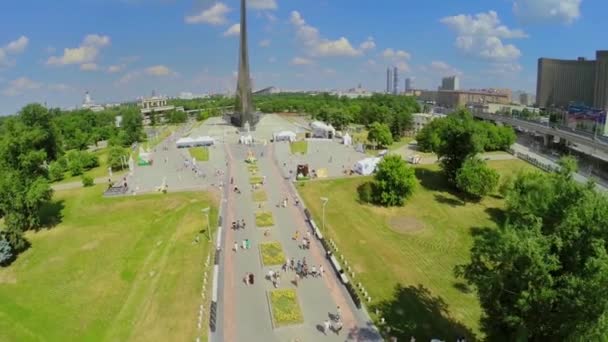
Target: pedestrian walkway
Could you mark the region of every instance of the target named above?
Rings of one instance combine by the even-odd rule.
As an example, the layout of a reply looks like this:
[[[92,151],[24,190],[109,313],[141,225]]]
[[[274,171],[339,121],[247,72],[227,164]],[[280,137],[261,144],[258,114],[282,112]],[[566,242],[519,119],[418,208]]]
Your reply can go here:
[[[294,194],[273,158],[274,150],[271,145],[250,147],[243,145],[232,144],[226,146],[228,169],[228,179],[233,179],[234,184],[229,184],[224,224],[226,231],[223,252],[224,289],[220,299],[221,331],[214,340],[235,341],[332,341],[359,340],[364,331],[366,340],[382,340],[369,328],[370,324],[354,305],[332,270],[319,243],[313,239],[309,249],[300,249],[301,239],[294,241],[293,236],[297,230],[302,238],[310,231],[299,208],[295,205]],[[278,288],[290,288],[296,290],[304,322],[297,325],[273,328],[268,297],[268,292],[274,289],[272,282],[263,278],[271,271],[281,273]],[[262,265],[258,244],[271,241],[280,243],[287,259],[301,260],[305,257],[309,267],[321,265],[326,271],[324,276],[301,279],[296,287],[293,282],[295,275],[293,271],[281,272],[281,266],[266,267]],[[258,175],[266,177],[266,182],[262,187],[269,199],[261,205],[253,201],[250,173],[245,162],[250,150],[257,157]],[[335,315],[339,305],[344,328],[339,335],[332,332],[323,334],[323,323]],[[272,212],[274,225],[266,230],[255,227],[255,214],[258,210]],[[246,229],[231,230],[232,222],[244,220]],[[235,242],[239,247],[246,238],[251,242],[251,248],[234,250]],[[247,285],[244,280],[246,273],[254,273],[254,285]],[[287,207],[281,206],[287,197]],[[234,191],[234,186],[239,189],[240,193]]]

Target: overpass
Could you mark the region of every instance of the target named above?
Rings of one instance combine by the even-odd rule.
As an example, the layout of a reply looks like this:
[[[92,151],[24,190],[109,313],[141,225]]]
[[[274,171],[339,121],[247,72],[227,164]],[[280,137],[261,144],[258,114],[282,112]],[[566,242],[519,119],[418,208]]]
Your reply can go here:
[[[544,134],[547,142],[549,138],[556,136],[562,139],[575,144],[588,146],[608,154],[608,141],[601,139],[590,134],[583,133],[567,128],[551,125],[551,126],[525,120],[517,119],[512,117],[485,113],[473,113],[474,117],[489,121],[498,122],[515,127],[519,127],[526,130],[535,132],[540,134]]]

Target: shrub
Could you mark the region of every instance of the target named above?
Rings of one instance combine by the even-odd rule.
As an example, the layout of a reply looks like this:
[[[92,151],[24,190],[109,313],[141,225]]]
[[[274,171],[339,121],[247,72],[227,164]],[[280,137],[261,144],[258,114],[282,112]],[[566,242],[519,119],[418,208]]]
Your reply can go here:
[[[478,158],[469,158],[464,162],[462,167],[458,171],[456,177],[456,184],[457,188],[473,198],[479,199],[493,192],[498,185],[500,176],[496,171],[488,167],[484,161]]]
[[[13,251],[12,247],[9,242],[4,236],[0,236],[0,265],[3,266],[8,264],[14,257]]]
[[[82,183],[84,187],[90,187],[94,185],[94,180],[91,176],[85,175],[83,175],[82,178]]]
[[[60,181],[64,178],[65,168],[65,167],[61,165],[58,161],[54,161],[49,164],[49,170],[48,168],[49,174],[49,180],[52,182]]]
[[[402,206],[407,198],[413,194],[418,183],[416,178],[414,169],[407,164],[399,155],[388,155],[378,164],[373,186],[372,190],[374,203],[385,206]]]

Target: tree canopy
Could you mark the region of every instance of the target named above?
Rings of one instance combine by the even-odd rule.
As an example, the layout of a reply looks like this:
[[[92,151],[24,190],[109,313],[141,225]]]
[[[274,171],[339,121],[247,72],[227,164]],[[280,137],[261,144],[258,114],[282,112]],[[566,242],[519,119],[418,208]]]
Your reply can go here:
[[[372,198],[374,203],[385,206],[402,206],[405,202],[414,192],[418,182],[415,175],[414,169],[408,165],[400,156],[391,154],[386,156],[378,165],[372,186]]]
[[[456,179],[456,186],[468,196],[477,199],[481,198],[492,193],[496,189],[500,177],[497,171],[488,167],[484,161],[476,157],[474,157],[466,160],[462,166],[457,172]]]
[[[393,138],[389,127],[385,124],[375,122],[370,125],[368,133],[368,140],[375,144],[379,147],[387,147],[393,143]]]
[[[597,340],[608,335],[608,325],[606,320],[608,309],[608,298],[605,294],[608,274],[608,197],[593,190],[593,186],[577,184],[567,171],[549,174],[534,172],[518,174],[506,192],[506,222],[498,229],[485,231],[477,235],[471,251],[471,262],[456,270],[475,286],[484,312],[483,325],[490,340],[507,341],[527,339],[533,341]]]

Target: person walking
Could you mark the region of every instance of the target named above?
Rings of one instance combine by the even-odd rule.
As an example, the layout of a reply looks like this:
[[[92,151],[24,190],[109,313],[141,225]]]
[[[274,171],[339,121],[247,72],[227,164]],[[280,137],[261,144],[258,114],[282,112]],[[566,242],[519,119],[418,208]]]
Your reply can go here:
[[[236,241],[235,240],[233,248],[234,252],[237,252],[239,248],[238,242]]]
[[[336,311],[336,321],[340,321],[341,317],[341,309],[339,305],[338,304]]]
[[[324,273],[324,269],[322,265],[319,265],[319,276],[322,277]]]
[[[324,321],[323,326],[324,329],[323,330],[324,334],[327,335],[327,331],[329,331],[331,324],[329,320],[328,319]]]
[[[245,250],[247,249],[247,244],[246,240],[243,240],[242,243],[242,249]]]

